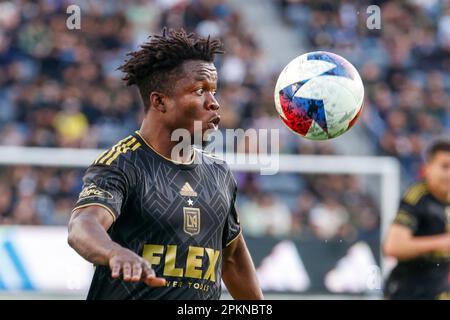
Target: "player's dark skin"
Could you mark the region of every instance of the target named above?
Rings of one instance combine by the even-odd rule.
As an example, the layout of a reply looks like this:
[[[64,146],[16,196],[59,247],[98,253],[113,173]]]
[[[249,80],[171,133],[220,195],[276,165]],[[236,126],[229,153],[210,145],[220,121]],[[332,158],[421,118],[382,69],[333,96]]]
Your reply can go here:
[[[217,86],[217,72],[213,63],[199,60],[192,60],[183,62],[182,73],[173,84],[169,93],[155,92],[150,92],[150,107],[143,121],[140,132],[143,137],[158,153],[167,158],[171,158],[172,149],[179,142],[171,141],[171,133],[178,128],[185,128],[192,134],[194,130],[194,121],[201,121],[203,132],[217,124],[219,105],[214,96]],[[113,278],[122,277],[124,281],[144,282],[151,286],[165,286],[165,279],[156,277],[149,263],[141,257],[111,240],[107,232],[113,223],[113,219],[110,213],[102,207],[93,205],[88,207],[75,210],[69,224],[69,244],[83,257],[94,264],[110,266]],[[222,269],[222,278],[230,293],[236,299],[262,299],[263,295],[259,286],[254,266],[242,233],[237,238],[223,250]],[[190,153],[184,155],[172,161],[188,162],[191,157]]]
[[[158,92],[151,92],[150,97],[151,105],[147,114],[143,121],[140,132],[149,144],[164,157],[177,161],[186,162],[191,158],[191,154],[187,154],[173,159],[171,155],[174,146],[178,144],[178,141],[171,141],[171,136],[173,131],[179,128],[187,129],[193,137],[194,131],[194,121],[201,121],[202,125],[202,133],[211,128],[213,123],[218,124],[220,118],[218,111],[220,107],[214,96],[217,88],[217,72],[214,64],[203,61],[196,60],[192,60],[183,63],[182,70],[183,68],[182,76],[169,88],[170,94],[165,94]]]

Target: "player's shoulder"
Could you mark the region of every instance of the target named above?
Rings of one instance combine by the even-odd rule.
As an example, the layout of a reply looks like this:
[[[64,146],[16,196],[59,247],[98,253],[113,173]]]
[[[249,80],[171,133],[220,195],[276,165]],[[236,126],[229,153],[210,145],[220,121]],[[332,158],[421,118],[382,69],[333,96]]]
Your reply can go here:
[[[118,141],[112,146],[100,154],[94,161],[93,165],[98,166],[103,166],[120,167],[118,168],[133,166],[134,161],[132,161],[133,157],[136,151],[143,145],[135,134],[131,134],[122,139]]]
[[[419,204],[424,200],[426,199],[429,194],[429,191],[425,182],[424,181],[420,181],[413,184],[409,186],[409,187],[405,192],[402,198],[403,202],[412,206],[415,206]]]
[[[221,175],[229,184],[231,186],[236,187],[236,181],[228,163],[225,160],[224,155],[217,155],[199,148],[193,148],[198,153],[200,158],[200,162],[204,165],[213,165],[217,169],[209,172],[221,173]]]

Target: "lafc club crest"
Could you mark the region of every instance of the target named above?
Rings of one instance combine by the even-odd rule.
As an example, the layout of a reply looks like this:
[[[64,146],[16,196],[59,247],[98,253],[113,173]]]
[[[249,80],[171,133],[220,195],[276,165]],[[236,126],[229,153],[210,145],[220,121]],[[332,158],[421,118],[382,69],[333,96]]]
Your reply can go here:
[[[183,207],[184,219],[184,232],[192,236],[200,233],[200,209],[198,208]]]

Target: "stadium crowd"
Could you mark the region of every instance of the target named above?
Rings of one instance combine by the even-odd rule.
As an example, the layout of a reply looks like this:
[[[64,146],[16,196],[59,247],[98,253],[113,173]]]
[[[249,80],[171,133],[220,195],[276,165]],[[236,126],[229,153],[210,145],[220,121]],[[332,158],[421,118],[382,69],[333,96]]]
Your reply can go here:
[[[162,26],[177,27],[220,38],[225,42],[226,54],[218,58],[219,85],[218,98],[221,104],[221,128],[280,128],[280,152],[298,154],[336,154],[331,142],[308,142],[290,133],[277,118],[273,103],[273,88],[276,75],[268,75],[260,69],[258,61],[263,53],[242,22],[242,16],[224,0],[122,1],[78,1],[82,9],[81,30],[67,30],[65,9],[71,1],[32,1],[0,2],[0,145],[11,145],[45,147],[106,148],[139,126],[143,111],[137,92],[124,86],[116,69],[123,61],[127,52],[134,50],[152,33],[159,32]],[[447,96],[450,83],[450,7],[424,6],[420,1],[382,5],[383,26],[381,30],[367,30],[364,19],[365,5],[355,1],[326,2],[274,0],[285,22],[297,30],[309,49],[327,49],[344,55],[360,69],[366,88],[365,110],[362,123],[377,154],[394,155],[400,159],[408,177],[412,180],[418,167],[422,146],[429,138],[450,128],[450,101]],[[355,176],[322,176],[283,174],[268,176],[239,172],[235,176],[240,190],[238,202],[242,220],[248,234],[281,236],[290,235],[305,238],[353,240],[357,238],[373,237],[379,227],[379,211],[376,202]],[[82,169],[42,168],[23,166],[0,167],[0,224],[66,224],[73,204],[81,189]]]

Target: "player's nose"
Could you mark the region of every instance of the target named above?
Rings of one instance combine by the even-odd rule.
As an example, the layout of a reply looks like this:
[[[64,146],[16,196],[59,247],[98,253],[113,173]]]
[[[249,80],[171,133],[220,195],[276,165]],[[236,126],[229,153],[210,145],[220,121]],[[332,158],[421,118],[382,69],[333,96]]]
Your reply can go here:
[[[206,107],[208,110],[212,110],[214,111],[219,109],[220,107],[220,106],[214,95],[211,93],[208,94],[208,99],[206,101]]]

